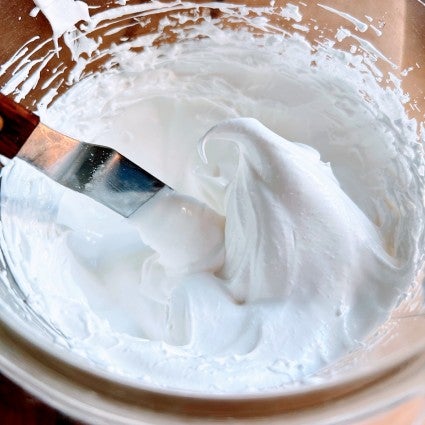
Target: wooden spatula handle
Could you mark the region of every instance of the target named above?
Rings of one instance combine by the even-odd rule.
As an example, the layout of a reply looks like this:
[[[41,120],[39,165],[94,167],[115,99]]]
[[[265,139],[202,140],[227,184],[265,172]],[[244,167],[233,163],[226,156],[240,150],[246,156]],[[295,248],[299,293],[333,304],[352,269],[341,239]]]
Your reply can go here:
[[[33,113],[6,96],[0,93],[0,154],[10,158],[15,156],[37,126],[39,123],[39,117]]]

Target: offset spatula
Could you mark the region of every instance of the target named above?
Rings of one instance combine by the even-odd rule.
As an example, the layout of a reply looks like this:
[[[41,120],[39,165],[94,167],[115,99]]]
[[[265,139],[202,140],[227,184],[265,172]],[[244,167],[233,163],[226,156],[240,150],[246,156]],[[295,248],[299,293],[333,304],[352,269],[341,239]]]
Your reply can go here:
[[[7,97],[0,93],[0,154],[10,158],[17,156],[38,169],[52,179],[64,186],[88,196],[112,209],[122,215],[128,217],[160,190],[165,184],[114,150],[107,147],[77,141],[46,126],[39,121],[39,117]]]

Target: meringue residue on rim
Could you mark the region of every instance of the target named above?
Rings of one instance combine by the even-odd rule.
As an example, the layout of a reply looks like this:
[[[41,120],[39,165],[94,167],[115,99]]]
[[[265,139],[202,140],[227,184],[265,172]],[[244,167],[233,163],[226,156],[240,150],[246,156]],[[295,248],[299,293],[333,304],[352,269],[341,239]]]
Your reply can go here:
[[[48,20],[52,28],[53,34],[53,39],[56,49],[58,49],[58,38],[62,36],[66,32],[74,28],[77,23],[81,21],[89,22],[90,18],[87,4],[83,1],[76,0],[34,0],[35,4],[45,16]]]
[[[266,34],[259,38],[247,31],[232,32],[207,22],[192,28],[190,40],[152,48],[152,39],[144,39],[148,47],[137,53],[117,46],[113,61],[120,66],[85,78],[41,112],[42,122],[77,139],[111,146],[177,189],[176,193],[164,190],[128,220],[83,196],[59,186],[19,160],[14,160],[2,171],[2,216],[3,248],[28,305],[62,336],[57,342],[93,366],[148,386],[208,394],[272,392],[304,381],[351,350],[383,323],[414,280],[423,226],[423,166],[415,121],[406,117],[399,91],[381,88],[372,72],[354,56],[326,46],[314,52],[303,37]]]

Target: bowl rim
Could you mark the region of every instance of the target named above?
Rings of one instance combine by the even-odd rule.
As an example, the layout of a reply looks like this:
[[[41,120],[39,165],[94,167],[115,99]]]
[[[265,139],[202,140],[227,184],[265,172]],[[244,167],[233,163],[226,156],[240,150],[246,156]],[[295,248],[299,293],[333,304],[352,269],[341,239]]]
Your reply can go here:
[[[175,404],[191,402],[193,407],[208,405],[212,408],[225,405],[226,409],[233,411],[234,407],[248,406],[253,407],[253,403],[260,405],[265,402],[265,406],[261,407],[259,414],[270,413],[270,404],[276,405],[276,413],[284,413],[300,407],[308,408],[319,403],[330,402],[367,387],[371,386],[387,377],[400,372],[420,358],[425,356],[425,339],[413,346],[406,347],[406,349],[389,355],[379,363],[378,367],[367,366],[344,375],[308,386],[301,385],[294,388],[284,388],[280,390],[264,391],[260,393],[216,393],[210,394],[184,390],[154,387],[136,381],[128,377],[120,376],[108,371],[91,367],[85,358],[60,347],[44,335],[38,335],[34,333],[34,329],[0,300],[0,305],[7,308],[0,308],[0,324],[16,343],[25,348],[27,352],[38,358],[43,358],[43,362],[70,379],[76,379],[80,382],[99,391],[112,389],[127,401],[131,399],[142,401],[143,397],[164,401],[162,409],[175,411]],[[235,410],[235,416],[244,413]],[[192,413],[201,412],[195,408]]]

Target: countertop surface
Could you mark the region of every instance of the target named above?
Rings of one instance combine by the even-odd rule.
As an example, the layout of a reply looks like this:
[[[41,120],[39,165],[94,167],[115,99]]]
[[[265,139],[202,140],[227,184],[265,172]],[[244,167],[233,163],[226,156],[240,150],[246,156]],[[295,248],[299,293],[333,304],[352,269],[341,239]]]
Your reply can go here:
[[[0,423],[6,425],[84,425],[67,417],[34,398],[5,377],[0,374]]]

